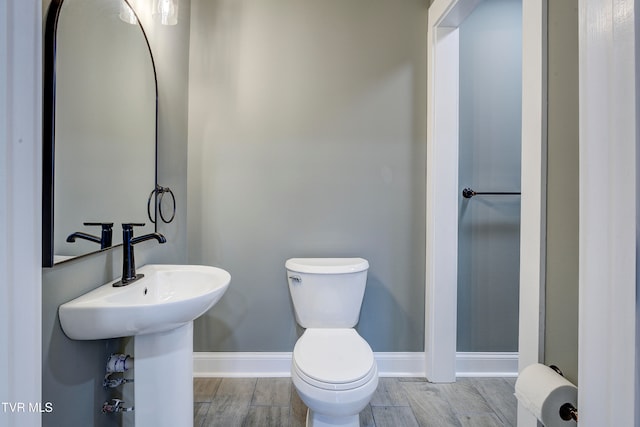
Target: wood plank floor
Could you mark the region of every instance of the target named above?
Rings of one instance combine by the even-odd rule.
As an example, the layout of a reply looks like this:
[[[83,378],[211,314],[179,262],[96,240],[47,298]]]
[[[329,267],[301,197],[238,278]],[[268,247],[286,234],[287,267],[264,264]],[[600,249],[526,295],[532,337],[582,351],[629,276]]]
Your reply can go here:
[[[433,384],[419,378],[380,378],[378,387],[370,403],[360,415],[361,426],[372,427],[489,427],[516,427],[516,400],[513,394],[515,379],[495,378],[460,378],[455,384]],[[290,378],[195,378],[194,383],[194,427],[305,427],[306,407],[297,394]]]

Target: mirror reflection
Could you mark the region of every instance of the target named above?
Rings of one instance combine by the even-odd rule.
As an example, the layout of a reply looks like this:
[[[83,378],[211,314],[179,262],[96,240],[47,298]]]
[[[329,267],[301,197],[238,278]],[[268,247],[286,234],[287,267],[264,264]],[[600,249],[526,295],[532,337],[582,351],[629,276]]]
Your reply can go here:
[[[147,200],[155,185],[156,147],[156,87],[153,63],[142,28],[137,24],[131,25],[120,18],[121,0],[53,0],[49,13],[59,6],[57,29],[55,33],[54,95],[53,102],[54,131],[50,143],[45,134],[45,147],[52,143],[53,171],[52,224],[43,224],[43,233],[52,232],[51,248],[43,251],[44,265],[50,259],[55,263],[120,244],[122,240],[121,223],[143,222],[147,225],[138,232],[142,234],[156,230],[147,215]],[[105,234],[113,234],[109,243]]]

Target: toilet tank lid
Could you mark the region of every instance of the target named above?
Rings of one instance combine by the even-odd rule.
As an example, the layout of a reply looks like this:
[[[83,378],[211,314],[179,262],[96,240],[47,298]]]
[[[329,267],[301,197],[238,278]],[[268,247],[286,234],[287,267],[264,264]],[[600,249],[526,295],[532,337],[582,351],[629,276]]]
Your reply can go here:
[[[286,261],[285,266],[287,270],[301,273],[324,274],[333,274],[352,273],[364,271],[368,269],[369,265],[368,261],[362,258],[291,258]]]

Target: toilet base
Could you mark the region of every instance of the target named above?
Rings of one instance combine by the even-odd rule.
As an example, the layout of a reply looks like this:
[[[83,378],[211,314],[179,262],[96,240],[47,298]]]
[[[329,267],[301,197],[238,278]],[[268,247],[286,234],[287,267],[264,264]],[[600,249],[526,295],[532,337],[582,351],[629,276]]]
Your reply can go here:
[[[306,419],[306,427],[360,427],[359,414],[344,416],[336,416],[330,417],[326,415],[320,414],[308,408]]]

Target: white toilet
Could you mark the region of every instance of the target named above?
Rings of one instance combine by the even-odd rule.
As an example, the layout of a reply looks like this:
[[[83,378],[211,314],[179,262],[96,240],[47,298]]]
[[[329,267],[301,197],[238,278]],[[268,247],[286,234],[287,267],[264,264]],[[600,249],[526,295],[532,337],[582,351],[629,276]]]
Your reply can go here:
[[[378,385],[378,373],[372,350],[366,341],[353,329],[358,322],[366,284],[368,261],[361,258],[293,258],[286,261],[289,287],[297,323],[307,329],[294,346],[292,361],[292,381],[300,397],[309,409],[307,413],[307,427],[341,426],[348,427],[359,427],[359,414],[368,404]]]

